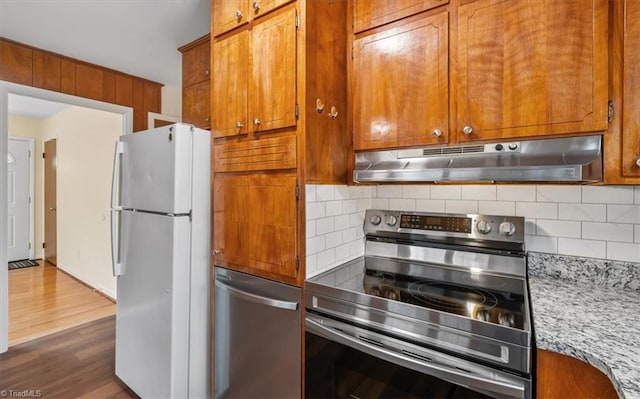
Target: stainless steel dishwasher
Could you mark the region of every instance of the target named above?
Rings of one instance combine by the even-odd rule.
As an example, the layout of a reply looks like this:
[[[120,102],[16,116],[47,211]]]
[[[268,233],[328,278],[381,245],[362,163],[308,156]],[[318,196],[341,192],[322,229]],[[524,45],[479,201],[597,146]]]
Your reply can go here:
[[[215,369],[215,399],[231,398],[301,398],[301,367],[301,289],[295,287],[227,269],[215,267],[214,333]]]

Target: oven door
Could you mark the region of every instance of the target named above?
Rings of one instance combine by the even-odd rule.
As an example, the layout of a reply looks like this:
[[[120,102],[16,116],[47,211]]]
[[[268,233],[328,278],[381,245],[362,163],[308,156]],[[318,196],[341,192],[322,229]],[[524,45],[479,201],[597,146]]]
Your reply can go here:
[[[305,320],[306,332],[306,344],[305,391],[307,399],[322,398],[385,398],[392,397],[415,398],[433,397],[442,398],[531,398],[531,380],[400,340],[313,313],[307,313]]]

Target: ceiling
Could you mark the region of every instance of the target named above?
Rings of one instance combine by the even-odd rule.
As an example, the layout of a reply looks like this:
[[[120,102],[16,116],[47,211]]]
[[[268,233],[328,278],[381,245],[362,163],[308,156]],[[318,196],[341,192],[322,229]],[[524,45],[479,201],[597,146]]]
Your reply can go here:
[[[62,103],[54,102],[36,98],[9,93],[8,100],[8,114],[38,119],[45,119],[69,107],[70,105]]]
[[[181,55],[176,49],[209,32],[210,26],[210,0],[0,0],[0,36],[39,48],[48,50],[81,60],[110,68],[167,85],[181,86]]]

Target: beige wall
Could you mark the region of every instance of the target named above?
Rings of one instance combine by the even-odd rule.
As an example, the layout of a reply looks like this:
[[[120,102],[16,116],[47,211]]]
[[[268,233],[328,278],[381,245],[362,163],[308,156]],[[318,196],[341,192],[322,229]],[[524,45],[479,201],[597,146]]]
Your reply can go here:
[[[34,258],[39,259],[43,257],[43,248],[42,250],[43,237],[43,160],[41,155],[43,151],[43,131],[42,120],[12,115],[8,116],[8,127],[9,137],[25,137],[34,139],[34,157],[35,161],[34,168],[34,241]]]
[[[177,117],[182,117],[182,88],[179,86],[174,86],[166,85],[162,87],[161,92],[162,101],[161,112],[164,116],[165,115]]]
[[[43,121],[43,140],[57,138],[57,169],[58,267],[108,295],[115,298],[116,279],[112,276],[110,245],[110,227],[109,220],[112,161],[114,144],[122,133],[123,121],[121,115],[79,107],[72,106]]]

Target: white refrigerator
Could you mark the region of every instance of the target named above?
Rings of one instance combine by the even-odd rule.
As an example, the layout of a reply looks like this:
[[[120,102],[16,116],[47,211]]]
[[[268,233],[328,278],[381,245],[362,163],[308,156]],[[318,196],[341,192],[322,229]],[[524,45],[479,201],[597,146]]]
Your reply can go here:
[[[210,204],[210,132],[180,123],[120,137],[116,145],[113,170],[111,219],[113,270],[117,283],[115,374],[142,398],[204,398],[210,396],[210,369],[209,302],[211,217]]]

